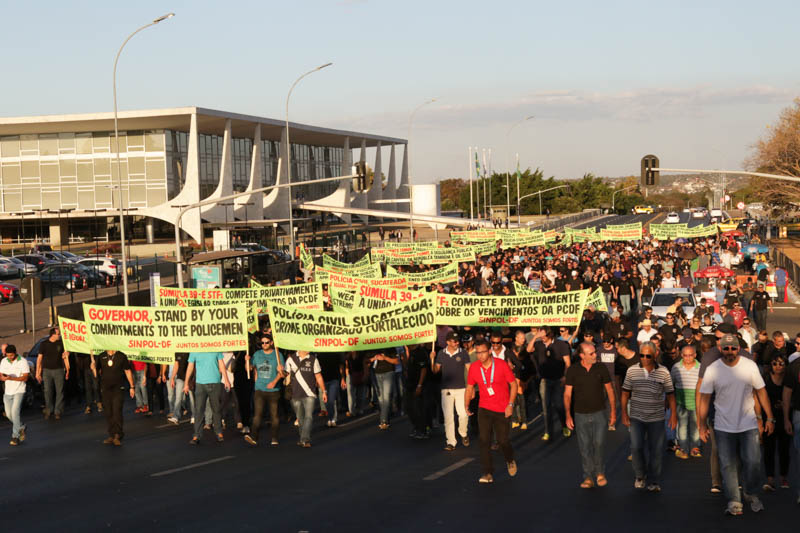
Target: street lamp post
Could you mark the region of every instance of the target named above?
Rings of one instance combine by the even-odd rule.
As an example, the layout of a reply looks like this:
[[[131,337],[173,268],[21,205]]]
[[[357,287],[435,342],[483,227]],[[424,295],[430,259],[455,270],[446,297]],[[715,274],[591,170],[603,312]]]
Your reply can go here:
[[[618,193],[638,187],[640,185],[631,185],[633,186],[626,187],[617,191],[615,191],[612,195],[612,212],[616,211],[615,210],[615,197]]]
[[[407,180],[408,178],[409,209],[410,215],[410,234],[411,242],[414,243],[414,234],[413,215],[414,211],[413,202],[413,197],[411,181],[412,172],[411,171],[411,160],[410,156],[407,156],[408,168],[409,166]],[[407,139],[406,150],[409,150],[413,120],[418,111],[423,107],[436,101],[437,101],[437,98],[432,98],[417,106],[412,112],[409,119],[408,130],[408,135]]]
[[[507,174],[506,179],[507,207],[506,220],[508,221],[510,217],[510,188],[509,184],[510,166],[510,151],[507,154]],[[515,127],[525,122],[534,118],[534,115],[530,115],[514,123],[508,130],[506,136],[506,150],[509,151],[510,138],[510,134]],[[519,177],[517,177],[517,195],[519,198]],[[519,224],[519,210],[517,210],[518,218],[518,226]]]
[[[564,185],[557,186],[550,188],[546,189],[525,195],[519,198],[518,201],[519,203],[523,199],[537,195],[539,196],[539,214],[541,217],[542,211],[542,193],[563,188],[567,188],[571,185],[566,184]]]
[[[287,95],[285,108],[286,114],[286,133],[287,173],[287,181],[290,185],[292,181],[291,174],[291,150],[289,120],[289,104],[291,95],[296,85],[304,78],[309,75],[322,69],[332,65],[332,63],[328,62],[305,73],[298,77],[292,85]],[[290,186],[288,198],[289,198],[289,217],[291,242],[291,256],[293,260],[296,259],[295,248],[295,237],[293,223],[293,206],[292,191]]]
[[[125,46],[132,37],[141,31],[156,24],[173,17],[175,13],[168,13],[139,28],[127,37],[119,49],[114,62],[113,77],[114,121],[116,150],[116,162],[119,192],[119,202],[120,238],[122,257],[122,268],[124,299],[124,306],[129,305],[127,266],[127,256],[125,246],[124,215],[122,197],[122,188],[118,124],[117,92],[116,85],[116,75],[118,60]]]

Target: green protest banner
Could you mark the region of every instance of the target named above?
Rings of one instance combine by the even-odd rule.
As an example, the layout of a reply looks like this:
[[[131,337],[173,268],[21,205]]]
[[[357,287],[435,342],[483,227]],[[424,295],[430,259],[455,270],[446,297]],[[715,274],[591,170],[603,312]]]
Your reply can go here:
[[[355,300],[351,310],[356,312],[369,310],[380,309],[415,300],[424,297],[430,293],[422,291],[413,291],[401,289],[365,286],[361,285],[355,292]]]
[[[334,312],[344,313],[348,313],[352,312],[354,306],[355,296],[353,291],[339,288],[335,286],[330,286],[328,290],[331,306]]]
[[[306,248],[304,243],[300,243],[300,258],[302,267],[306,272],[310,272],[314,270],[315,266],[312,255],[310,253]]]
[[[475,255],[481,257],[493,254],[497,251],[497,241],[488,241],[488,242],[470,245],[475,254]]]
[[[510,234],[502,238],[502,245],[503,249],[519,247],[544,246],[546,242],[544,233],[539,232],[531,233],[524,233]]]
[[[515,291],[515,295],[527,295],[538,294],[538,292],[520,283],[515,280],[511,280]]]
[[[587,307],[591,305],[597,310],[603,312],[607,312],[608,310],[604,295],[601,288],[598,288],[590,294],[586,301],[585,306]]]
[[[642,239],[642,227],[640,222],[639,224],[610,225],[600,230],[600,236],[601,240],[610,241],[633,241]]]
[[[271,305],[269,313],[275,344],[279,348],[291,350],[305,350],[319,352],[340,352],[344,349],[351,350],[363,350],[385,348],[433,341],[436,337],[436,306],[433,295],[384,309],[370,312],[337,313],[333,312],[299,310],[279,305]]]
[[[444,284],[458,282],[458,267],[457,263],[452,263],[447,266],[432,270],[418,273],[404,272],[398,272],[392,265],[387,265],[386,270],[386,277],[405,277],[409,287],[417,286],[422,287],[440,283]]]
[[[370,259],[368,254],[363,257],[354,263],[347,263],[339,261],[326,254],[323,254],[323,268],[337,269],[342,271],[346,271],[363,268],[370,265]]]
[[[257,311],[266,311],[268,301],[301,308],[319,310],[323,308],[321,283],[304,283],[292,285],[270,286],[264,286],[252,281],[250,288],[235,288],[203,289],[159,287],[156,295],[159,307],[204,307],[226,305],[242,302],[255,307]]]
[[[718,231],[718,227],[717,224],[713,224],[706,226],[698,226],[686,229],[678,233],[678,238],[687,238],[685,239],[713,236],[717,235]]]
[[[361,285],[365,285],[377,287],[387,287],[401,289],[407,288],[407,282],[405,278],[384,278],[378,279],[366,278],[362,278],[335,273],[329,273],[328,286],[349,290],[355,290]]]
[[[89,354],[94,353],[90,347],[87,340],[87,326],[85,322],[80,320],[71,319],[59,316],[58,321],[61,334],[62,342],[66,351],[74,353]]]
[[[412,262],[419,264],[444,264],[454,262],[471,262],[475,260],[475,254],[472,247],[464,247],[460,248],[440,248],[415,252],[408,254],[396,254],[387,250],[383,261],[387,264],[408,264]]]
[[[409,249],[406,251],[417,251],[435,249],[439,247],[438,241],[416,241],[412,243],[384,242],[384,249],[399,250]]]
[[[317,267],[314,276],[315,281],[323,283],[328,283],[329,277],[331,273],[343,274],[355,277],[363,278],[378,279],[382,278],[383,276],[380,263],[375,262],[368,265],[356,268],[344,269],[340,269],[333,267]]]
[[[247,328],[248,312],[245,302],[232,304],[208,307],[163,307],[103,306],[84,303],[83,309],[88,329],[87,342],[92,349],[102,350],[111,349],[125,352],[134,351],[205,352],[248,350]]]
[[[496,230],[470,230],[468,231],[454,231],[450,234],[453,239],[463,242],[475,242],[496,241],[497,237]]]
[[[488,325],[517,327],[563,325],[577,326],[580,322],[589,290],[582,290],[556,293],[515,296],[476,296],[437,294],[437,324],[456,326],[484,326]]]

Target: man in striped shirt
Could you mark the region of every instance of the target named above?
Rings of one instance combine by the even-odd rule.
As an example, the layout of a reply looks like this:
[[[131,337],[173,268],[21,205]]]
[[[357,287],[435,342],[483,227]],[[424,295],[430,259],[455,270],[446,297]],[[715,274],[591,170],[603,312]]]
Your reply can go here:
[[[696,348],[692,345],[685,345],[681,351],[682,361],[672,366],[671,375],[676,392],[676,399],[678,419],[677,435],[680,447],[674,452],[677,458],[686,459],[690,456],[695,457],[701,457],[699,432],[697,426],[695,397],[696,393],[696,386],[699,376],[700,363],[696,359]]]
[[[674,430],[677,425],[676,403],[673,384],[669,370],[655,362],[656,348],[652,342],[645,342],[640,345],[640,362],[628,369],[622,386],[621,403],[622,423],[630,428],[632,461],[635,477],[634,487],[638,489],[646,488],[651,492],[660,492],[661,488],[659,483],[665,439],[665,409],[664,402],[665,394],[671,411],[669,426]],[[646,461],[644,450],[646,440],[649,451],[649,456]],[[628,405],[630,401],[630,414],[628,414]]]

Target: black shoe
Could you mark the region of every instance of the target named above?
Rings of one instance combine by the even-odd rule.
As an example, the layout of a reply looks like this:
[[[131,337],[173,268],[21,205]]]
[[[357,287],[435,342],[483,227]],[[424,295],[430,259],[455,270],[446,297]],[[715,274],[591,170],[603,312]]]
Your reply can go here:
[[[470,445],[470,441],[469,436],[466,436],[462,438],[462,443],[464,447],[469,447]]]
[[[192,445],[199,445],[200,441],[199,438],[195,437],[193,437],[189,444]]]

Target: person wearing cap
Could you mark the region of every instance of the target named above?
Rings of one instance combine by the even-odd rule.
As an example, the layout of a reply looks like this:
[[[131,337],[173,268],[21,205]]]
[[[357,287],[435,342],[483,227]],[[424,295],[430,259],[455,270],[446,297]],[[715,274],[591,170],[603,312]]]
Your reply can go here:
[[[718,342],[722,357],[710,365],[704,375],[699,389],[698,416],[698,427],[702,441],[707,442],[712,431],[708,425],[708,416],[711,397],[715,393],[714,405],[715,411],[713,430],[717,444],[725,494],[728,500],[726,513],[736,516],[742,514],[742,496],[739,489],[740,483],[744,491],[744,498],[753,512],[763,511],[764,507],[757,494],[760,488],[761,466],[761,449],[758,436],[764,431],[770,436],[775,429],[775,421],[763,379],[757,365],[751,360],[741,355],[740,341],[734,334],[724,334]],[[760,415],[762,408],[766,416],[763,423]],[[741,460],[741,470],[737,467]],[[740,480],[739,469],[742,475]]]
[[[253,446],[257,447],[266,404],[269,408],[270,420],[271,446],[278,446],[279,427],[278,406],[280,395],[280,382],[285,376],[283,367],[284,363],[284,358],[275,347],[273,343],[272,335],[264,334],[261,338],[261,349],[254,353],[251,360],[247,357],[247,364],[252,368],[254,376],[254,414],[251,426],[251,433],[244,436],[244,441]]]
[[[455,424],[453,411],[454,407],[458,417],[458,432],[465,447],[470,445],[468,433],[468,416],[464,401],[465,387],[465,368],[470,364],[468,355],[459,345],[459,334],[450,331],[446,338],[446,347],[438,352],[430,351],[431,365],[433,373],[441,373],[441,404],[444,417],[446,442],[445,451],[453,451],[456,446]]]
[[[771,298],[765,290],[764,284],[759,282],[756,290],[750,303],[750,310],[758,330],[766,330],[767,312],[773,312],[774,310]]]
[[[638,332],[637,337],[637,343],[640,344],[650,341],[654,336],[658,334],[658,331],[652,327],[652,323],[650,319],[646,319],[642,321],[642,329]]]
[[[622,423],[630,428],[632,461],[635,477],[634,488],[639,489],[647,488],[649,492],[661,492],[660,482],[665,436],[665,397],[670,410],[669,427],[674,430],[677,425],[676,403],[673,384],[670,373],[666,368],[655,361],[657,350],[653,343],[645,342],[640,347],[639,356],[641,362],[628,368],[622,387],[621,399]],[[645,457],[645,444],[649,451],[649,457]],[[628,414],[628,404],[631,410]]]
[[[631,303],[635,296],[635,288],[629,277],[627,272],[623,271],[621,277],[617,282],[617,296],[623,309],[623,316],[629,316],[631,312]]]
[[[16,446],[25,441],[26,436],[25,432],[26,427],[21,421],[21,411],[26,389],[26,383],[30,375],[30,367],[27,361],[19,356],[14,345],[9,344],[5,346],[3,359],[0,363],[0,382],[4,382],[4,391],[3,400],[5,414],[12,423],[12,436],[10,442],[10,446]]]

